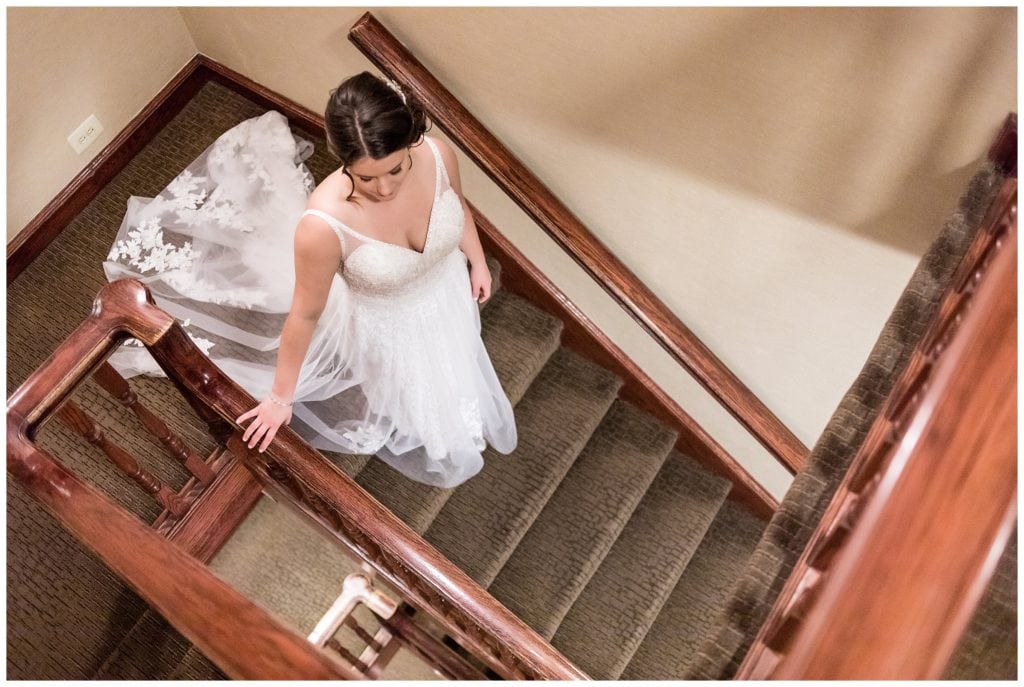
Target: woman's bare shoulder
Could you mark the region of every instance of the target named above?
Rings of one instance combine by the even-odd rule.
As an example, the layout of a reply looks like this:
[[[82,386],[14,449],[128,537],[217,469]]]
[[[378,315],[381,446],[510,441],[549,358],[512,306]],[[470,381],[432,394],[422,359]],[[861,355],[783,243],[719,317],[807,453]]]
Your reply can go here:
[[[313,209],[326,213],[336,218],[344,224],[348,224],[352,220],[353,204],[344,199],[352,192],[351,180],[339,170],[325,177],[307,198],[306,210]]]

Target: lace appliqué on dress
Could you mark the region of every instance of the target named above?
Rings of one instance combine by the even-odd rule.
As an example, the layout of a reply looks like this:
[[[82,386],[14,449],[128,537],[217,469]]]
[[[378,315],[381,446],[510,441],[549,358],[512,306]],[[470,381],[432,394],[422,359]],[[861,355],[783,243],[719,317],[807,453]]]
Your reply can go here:
[[[486,445],[482,435],[483,431],[483,426],[479,402],[478,400],[464,397],[459,398],[459,409],[462,419],[470,433],[471,438],[475,447],[479,450],[483,450]]]
[[[360,454],[371,454],[380,449],[383,445],[387,438],[383,431],[377,427],[364,425],[355,430],[346,430],[342,432],[343,436],[354,444],[356,448],[356,452]]]
[[[149,219],[139,224],[138,228],[128,231],[127,238],[119,241],[114,245],[107,259],[116,260],[122,257],[128,258],[130,264],[137,267],[143,272],[152,271],[159,272],[191,268],[195,258],[199,257],[200,253],[193,251],[191,242],[186,242],[180,247],[176,247],[163,241],[163,233],[162,228],[156,219]]]
[[[179,247],[163,241],[163,228],[156,217],[150,217],[128,232],[125,238],[115,243],[106,259],[114,261],[124,258],[142,273],[160,274],[164,282],[185,296],[205,302],[247,308],[265,301],[267,294],[259,289],[225,289],[195,276],[192,270],[194,261],[201,256],[201,252],[193,250],[191,241],[186,241]],[[220,202],[222,191],[218,186],[208,197],[205,189],[195,190],[207,177],[195,176],[186,170],[167,187],[175,197],[154,199],[157,211],[175,210],[179,220],[191,226],[199,221],[212,221],[245,232],[252,231],[251,227],[236,220],[239,213],[230,202]]]

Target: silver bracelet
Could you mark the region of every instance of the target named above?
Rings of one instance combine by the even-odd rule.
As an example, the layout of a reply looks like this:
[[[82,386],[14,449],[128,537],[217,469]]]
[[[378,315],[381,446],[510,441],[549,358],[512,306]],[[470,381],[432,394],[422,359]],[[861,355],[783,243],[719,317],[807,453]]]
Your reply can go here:
[[[288,407],[292,406],[293,402],[285,402],[281,401],[274,397],[272,393],[268,394],[268,399],[273,403],[280,406],[284,407]]]

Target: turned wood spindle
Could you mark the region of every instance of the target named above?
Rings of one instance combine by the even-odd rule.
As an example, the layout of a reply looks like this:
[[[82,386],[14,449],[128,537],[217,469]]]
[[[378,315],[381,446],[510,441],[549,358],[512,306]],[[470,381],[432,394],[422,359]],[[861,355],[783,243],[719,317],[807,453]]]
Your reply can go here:
[[[93,379],[115,399],[134,413],[146,430],[160,441],[174,459],[183,465],[202,485],[209,485],[215,477],[214,473],[198,454],[179,437],[159,418],[142,403],[125,378],[120,375],[110,364],[104,362],[93,375]]]
[[[360,625],[358,620],[353,615],[349,614],[344,619],[343,624],[351,628],[360,639],[373,649],[378,650],[381,648],[376,642],[373,636],[364,628]]]
[[[361,673],[365,674],[368,668],[355,656],[350,652],[333,637],[326,641],[325,646],[334,651],[344,658],[354,668]]]
[[[99,425],[72,400],[68,400],[59,410],[57,414],[69,427],[78,433],[91,444],[101,449],[114,464],[148,493],[152,495],[165,508],[179,518],[187,512],[188,505],[156,476],[142,468],[132,455],[108,439]]]

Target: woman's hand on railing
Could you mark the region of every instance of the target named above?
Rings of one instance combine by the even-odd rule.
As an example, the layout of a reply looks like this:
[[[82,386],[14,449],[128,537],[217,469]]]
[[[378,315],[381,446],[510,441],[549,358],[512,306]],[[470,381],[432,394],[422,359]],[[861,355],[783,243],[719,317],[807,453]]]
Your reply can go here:
[[[238,424],[251,417],[256,417],[248,426],[243,435],[243,441],[247,443],[249,448],[253,448],[263,438],[258,451],[263,453],[271,442],[282,424],[288,424],[292,416],[292,409],[290,405],[286,406],[274,402],[268,397],[257,406],[235,419]]]

